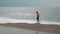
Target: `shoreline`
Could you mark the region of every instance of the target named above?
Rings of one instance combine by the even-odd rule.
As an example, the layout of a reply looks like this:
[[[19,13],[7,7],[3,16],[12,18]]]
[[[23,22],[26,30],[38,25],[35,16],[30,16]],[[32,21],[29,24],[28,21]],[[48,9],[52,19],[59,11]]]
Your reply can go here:
[[[37,31],[48,32],[59,34],[60,34],[60,25],[56,25],[50,24],[52,25],[46,24],[48,25],[44,24],[33,24],[21,23],[8,23],[4,24],[0,24],[0,26],[5,26],[10,27],[19,28],[31,30]]]

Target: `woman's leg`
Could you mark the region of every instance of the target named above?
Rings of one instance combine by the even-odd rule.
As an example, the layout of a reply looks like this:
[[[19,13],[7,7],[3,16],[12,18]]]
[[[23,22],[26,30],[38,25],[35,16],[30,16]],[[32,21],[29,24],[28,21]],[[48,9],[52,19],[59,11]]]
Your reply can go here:
[[[37,22],[39,25],[39,17],[37,17]]]

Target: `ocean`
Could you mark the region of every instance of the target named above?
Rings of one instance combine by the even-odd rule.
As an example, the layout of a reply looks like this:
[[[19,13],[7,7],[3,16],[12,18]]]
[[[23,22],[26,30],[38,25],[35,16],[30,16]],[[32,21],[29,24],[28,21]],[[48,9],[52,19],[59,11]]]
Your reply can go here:
[[[1,24],[8,23],[26,23],[31,24],[36,23],[36,10],[38,10],[39,10],[40,18],[39,17],[40,23],[41,24],[51,24],[60,25],[60,7],[51,7],[39,8],[37,9],[37,7],[0,7],[0,22]]]

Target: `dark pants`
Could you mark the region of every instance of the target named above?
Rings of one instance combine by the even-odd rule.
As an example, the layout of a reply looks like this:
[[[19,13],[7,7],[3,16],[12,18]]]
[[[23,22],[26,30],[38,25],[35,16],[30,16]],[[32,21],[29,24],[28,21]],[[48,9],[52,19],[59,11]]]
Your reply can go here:
[[[37,16],[37,21],[39,21],[39,16]]]

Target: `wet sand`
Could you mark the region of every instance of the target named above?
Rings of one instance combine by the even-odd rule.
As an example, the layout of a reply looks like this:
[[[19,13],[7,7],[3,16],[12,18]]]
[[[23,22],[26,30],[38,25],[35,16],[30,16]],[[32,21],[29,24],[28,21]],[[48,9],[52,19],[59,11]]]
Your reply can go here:
[[[21,23],[8,23],[6,24],[0,24],[0,26],[5,26],[10,27],[19,28],[31,30],[39,31],[44,32],[48,32],[53,33],[60,34],[60,25],[50,25],[46,24],[48,25],[44,24],[33,24]]]

